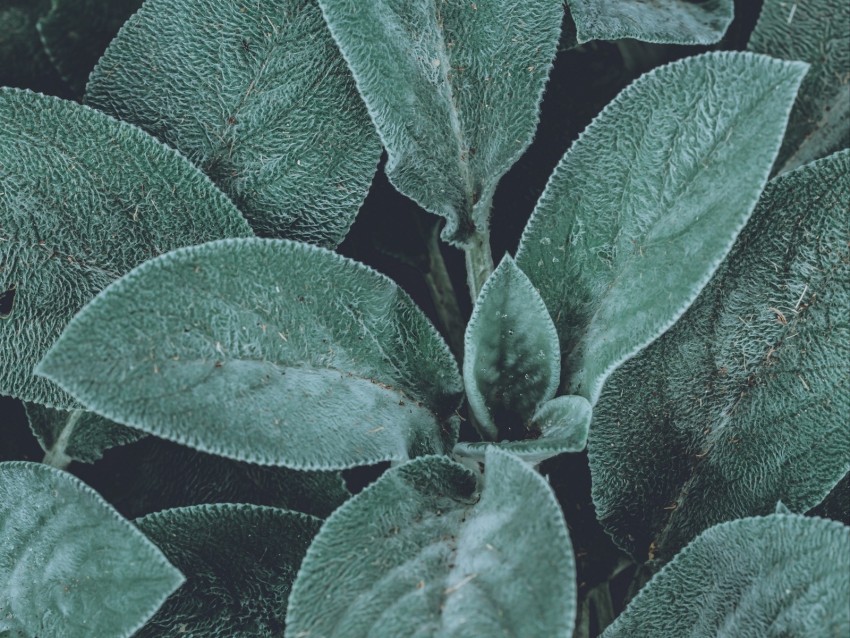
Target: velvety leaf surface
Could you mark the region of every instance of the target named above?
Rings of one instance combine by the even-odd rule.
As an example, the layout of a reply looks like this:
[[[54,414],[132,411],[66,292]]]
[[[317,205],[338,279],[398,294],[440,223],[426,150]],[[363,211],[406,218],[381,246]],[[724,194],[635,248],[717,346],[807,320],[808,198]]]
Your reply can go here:
[[[145,436],[143,432],[115,423],[96,414],[82,409],[67,410],[57,410],[32,403],[26,403],[25,407],[30,428],[47,454],[46,461],[54,465],[61,463],[67,464],[72,460],[91,463],[101,458],[104,450],[133,442]]]
[[[37,90],[49,89],[60,80],[43,48],[36,25],[40,18],[50,11],[51,0],[0,0],[0,86],[28,87]]]
[[[850,207],[850,150],[772,180],[730,256],[685,316],[665,335],[613,375],[595,409],[589,444],[594,501],[599,519],[621,547],[641,558],[647,552],[665,561],[701,531],[721,521],[771,512],[779,499],[794,512],[804,512],[819,503],[850,467],[850,430],[847,426],[850,347],[850,263],[847,212]]]
[[[748,45],[750,50],[789,60],[801,60],[811,63],[811,68],[802,85],[790,119],[788,130],[776,164],[777,168],[786,171],[850,146],[850,27],[850,5],[843,0],[807,0],[803,2],[789,2],[782,0],[765,0],[759,20]]]
[[[186,583],[166,601],[159,611],[135,637],[146,638],[186,635],[208,638],[257,637],[281,637],[284,629],[288,597],[298,569],[310,543],[321,525],[321,520],[299,513],[259,506],[225,504],[199,506],[163,511],[137,520],[136,524],[186,576]]]
[[[174,248],[223,237],[251,235],[250,229],[233,205],[214,185],[184,158],[136,128],[75,103],[16,89],[0,89],[0,258],[0,291],[15,290],[11,312],[0,318],[0,393],[58,408],[73,408],[79,406],[55,385],[33,376],[31,371],[74,314],[101,289],[142,261]],[[158,306],[153,302],[145,311]]]
[[[45,51],[62,78],[77,95],[82,96],[89,75],[109,43],[114,38],[122,24],[141,6],[143,0],[52,0],[50,10],[38,21],[37,26]]]
[[[560,374],[560,352],[557,333],[543,301],[529,280],[507,255],[485,283],[479,295],[466,330],[463,373],[468,402],[483,434],[495,440],[511,440],[528,438],[531,418],[538,406],[553,397],[557,388]]]
[[[392,469],[332,515],[312,543],[293,587],[286,636],[361,637],[380,636],[512,636],[516,638],[569,635],[575,616],[575,571],[570,541],[559,507],[546,481],[526,464],[507,453],[492,448],[487,452],[483,491],[477,494],[474,474],[445,457],[425,457]]]
[[[635,636],[651,636],[655,638],[710,638],[733,635],[737,638],[759,638],[784,636],[829,638],[848,635],[850,625],[850,529],[831,521],[794,515],[777,514],[768,516],[742,519],[720,524],[704,532],[653,578],[606,631],[602,638],[631,638]]]
[[[42,464],[19,462],[0,463],[0,635],[33,638],[127,638],[152,616],[169,594],[178,588],[184,579],[155,546],[93,491],[69,474]]]
[[[364,199],[379,161],[380,143],[348,69],[330,35],[315,0],[266,0],[260,3],[237,3],[226,0],[148,0],[123,28],[93,72],[87,89],[86,103],[134,123],[184,153],[233,199],[259,235],[296,239],[333,247],[341,242]]]
[[[568,395],[555,398],[542,404],[532,417],[528,429],[534,438],[514,441],[459,443],[454,448],[455,454],[483,460],[487,447],[493,446],[510,452],[524,461],[533,465],[563,453],[582,451],[586,445],[592,413],[591,405],[583,396]]]
[[[475,230],[487,228],[491,201],[497,182],[531,142],[538,119],[538,106],[557,45],[563,11],[561,3],[547,0],[469,2],[412,0],[319,0],[329,27],[352,71],[388,154],[386,172],[393,185],[428,211],[448,220],[442,236],[454,244],[464,244]]]
[[[806,66],[744,53],[722,52],[688,58],[657,69],[640,77],[602,111],[564,156],[548,184],[524,232],[516,260],[543,297],[558,330],[563,357],[563,381],[569,394],[581,394],[595,403],[603,383],[612,370],[667,329],[685,311],[722,260],[754,208],[780,144],[787,117]]]
[[[338,472],[293,471],[287,468],[262,466],[237,461],[203,453],[156,437],[148,437],[136,443],[109,451],[102,460],[93,466],[75,468],[76,473],[100,493],[126,518],[135,518],[160,510],[201,504],[236,503],[263,505],[298,511],[325,518],[351,496]]]
[[[461,383],[454,360],[433,326],[396,284],[368,268],[324,249],[285,240],[223,240],[177,251],[144,264],[114,284],[78,314],[39,366],[39,373],[53,379],[95,412],[158,436],[204,451],[244,461],[303,469],[339,469],[452,449],[456,436],[453,414],[459,403]]]
[[[733,0],[704,0],[695,2],[690,0],[628,0],[566,0],[575,23],[578,43],[583,43],[592,40],[613,40],[629,38],[656,43],[683,44],[714,44],[722,38],[734,16]]]

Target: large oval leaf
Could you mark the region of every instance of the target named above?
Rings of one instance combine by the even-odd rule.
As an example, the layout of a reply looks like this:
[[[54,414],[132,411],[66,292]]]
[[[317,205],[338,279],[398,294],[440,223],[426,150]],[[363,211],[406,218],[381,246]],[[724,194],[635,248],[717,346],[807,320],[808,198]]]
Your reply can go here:
[[[230,638],[234,636],[269,638],[282,636],[290,591],[298,569],[312,539],[319,530],[321,520],[302,514],[266,507],[224,504],[173,509],[149,515],[136,521],[137,525],[186,576],[186,583],[168,599],[155,616],[136,634],[135,638],[150,638],[186,635],[210,638]]]
[[[297,469],[336,469],[450,450],[456,436],[453,416],[462,389],[455,361],[435,329],[396,284],[364,266],[323,249],[284,240],[223,240],[177,251],[140,266],[105,291],[76,317],[38,367],[40,373],[59,383],[92,410],[117,421],[200,450],[255,463],[284,465]]]
[[[733,0],[655,0],[649,3],[644,0],[566,0],[576,27],[577,42],[582,43],[595,39],[608,40],[631,38],[648,42],[678,44],[712,44],[720,40],[734,17]]]
[[[655,638],[714,638],[733,635],[737,638],[763,638],[767,636],[832,637],[850,635],[850,530],[839,523],[795,515],[776,514],[769,516],[743,519],[717,525],[704,532],[653,578],[604,634],[602,638],[631,638],[635,636],[651,636]]]
[[[567,152],[551,178],[522,237],[516,261],[542,295],[558,329],[563,356],[563,380],[570,394],[582,394],[595,403],[605,378],[617,366],[661,334],[685,311],[724,257],[755,206],[777,152],[793,100],[807,66],[749,54],[723,52],[690,58],[664,66],[641,77],[609,104]]]
[[[560,371],[560,352],[557,333],[543,301],[526,276],[507,255],[482,287],[465,333],[465,348],[463,374],[469,404],[483,435],[494,440],[509,440],[529,438],[532,416],[540,404],[552,398],[558,386]]]
[[[0,317],[0,393],[58,408],[73,408],[79,405],[50,382],[32,376],[32,370],[74,314],[102,288],[143,261],[177,247],[225,237],[251,235],[251,230],[230,201],[186,159],[136,128],[74,103],[14,89],[0,89],[0,260],[0,291],[14,296],[10,313]]]
[[[475,475],[445,457],[426,457],[393,469],[334,513],[327,521],[307,553],[292,591],[286,636],[360,637],[383,636],[512,636],[516,638],[571,635],[575,614],[575,573],[571,545],[560,509],[546,481],[526,464],[507,453],[493,448],[487,451],[483,490],[477,495]]]
[[[803,2],[788,2],[784,0],[765,0],[759,20],[748,44],[750,50],[789,60],[801,60],[811,63],[811,69],[803,83],[790,120],[788,130],[777,160],[777,168],[786,171],[850,146],[850,27],[850,5],[843,0],[807,0]]]
[[[850,359],[850,231],[846,222],[850,203],[850,150],[774,179],[767,188],[757,210],[723,267],[680,321],[659,340],[613,375],[596,408],[589,441],[594,503],[600,520],[619,545],[639,558],[649,554],[665,561],[703,529],[725,520],[771,512],[778,499],[795,512],[804,512],[820,502],[850,467],[848,366]]]
[[[369,0],[354,3],[347,0],[319,0],[329,26],[350,67],[389,156],[385,170],[393,185],[428,211],[448,220],[442,236],[453,243],[464,244],[476,230],[487,230],[490,205],[497,182],[531,142],[538,119],[538,106],[557,45],[563,11],[561,3],[548,0],[489,0],[485,2],[453,2],[421,0]]]
[[[0,463],[0,529],[4,530],[0,547],[0,635],[27,638],[126,638],[143,625],[184,579],[156,547],[89,488],[70,475],[42,464],[19,462]]]
[[[217,0],[148,0],[121,30],[92,74],[86,93],[86,103],[137,125],[183,152],[228,193],[260,235],[295,239],[332,246],[342,242],[367,192],[379,159],[380,143],[349,72],[330,35],[314,0],[266,0],[254,3],[239,3]]]

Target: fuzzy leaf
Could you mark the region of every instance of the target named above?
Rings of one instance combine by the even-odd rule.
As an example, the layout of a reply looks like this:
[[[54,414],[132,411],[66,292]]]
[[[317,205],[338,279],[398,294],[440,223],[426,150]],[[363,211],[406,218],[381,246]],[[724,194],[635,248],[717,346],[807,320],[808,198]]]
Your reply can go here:
[[[555,398],[542,404],[533,416],[528,429],[534,433],[537,438],[516,441],[459,443],[455,446],[454,452],[459,455],[482,460],[488,447],[493,446],[510,452],[524,461],[533,465],[563,453],[582,451],[586,445],[592,412],[590,404],[584,397],[570,395]]]
[[[436,330],[397,285],[366,267],[321,248],[283,240],[222,240],[177,251],[142,265],[110,287],[77,315],[37,369],[69,391],[88,408],[107,417],[195,449],[253,463],[288,466],[295,469],[338,469],[450,450],[457,436],[453,416],[462,390],[456,364]]]
[[[350,73],[332,39],[314,0],[266,0],[255,3],[237,3],[226,0],[148,0],[121,30],[92,74],[86,93],[86,103],[139,126],[184,153],[233,199],[259,235],[295,239],[334,247],[342,241],[364,199],[379,161],[380,143]]]
[[[494,449],[487,451],[483,492],[477,495],[475,475],[445,457],[424,457],[393,469],[334,513],[327,521],[307,553],[292,591],[286,636],[361,637],[380,636],[503,636],[526,637],[570,635],[575,617],[575,571],[570,540],[559,507],[546,481],[528,466],[507,453]]]
[[[0,393],[58,408],[69,409],[80,407],[67,395],[46,380],[32,377],[32,370],[74,314],[101,289],[144,260],[177,247],[229,236],[251,235],[250,228],[229,200],[215,186],[184,158],[136,128],[75,103],[16,89],[0,89],[0,252],[0,289],[14,295],[10,313],[0,317]]]
[[[210,638],[230,638],[234,636],[280,637],[284,629],[288,597],[299,566],[312,539],[319,530],[321,520],[303,514],[259,506],[225,504],[221,505],[206,505],[162,511],[137,520],[136,524],[186,576],[187,582],[166,601],[159,611],[135,637],[146,638],[186,635]]]
[[[850,530],[838,523],[795,515],[777,514],[763,517],[748,518],[720,524],[704,532],[653,578],[606,631],[602,638],[630,638],[634,636],[651,636],[655,638],[711,638],[734,635],[738,638],[762,638],[768,636],[815,636],[824,638],[849,635],[850,626]]]
[[[564,156],[548,184],[524,232],[516,261],[539,291],[557,326],[563,355],[563,381],[569,393],[587,396],[594,404],[609,372],[667,330],[692,302],[717,267],[754,208],[780,144],[787,117],[806,66],[744,53],[722,52],[688,58],[662,67],[640,77],[603,110]]]
[[[351,496],[338,472],[315,472],[291,470],[287,468],[254,465],[207,454],[155,437],[147,437],[142,441],[111,451],[94,466],[77,468],[77,473],[127,518],[135,518],[161,510],[202,504],[237,503],[264,505],[293,510],[319,517],[326,517]]]
[[[0,635],[31,638],[126,638],[154,614],[162,603],[185,580],[158,549],[93,491],[71,475],[42,464],[19,462],[0,463],[0,529],[4,530],[0,549]]]
[[[115,36],[122,25],[142,4],[142,0],[52,0],[49,12],[38,20],[37,27],[46,53],[62,78],[77,95],[82,96],[89,75],[109,43]]]
[[[543,301],[529,280],[510,257],[506,256],[485,283],[479,295],[465,333],[464,382],[470,407],[485,435],[495,440],[513,440],[527,438],[532,415],[540,404],[552,398],[558,386],[560,370],[560,352],[557,333]]]
[[[701,531],[721,521],[771,512],[779,499],[794,512],[804,512],[819,503],[850,467],[850,432],[846,419],[850,405],[848,362],[850,358],[850,317],[846,311],[850,297],[850,229],[846,223],[850,202],[850,150],[773,179],[726,262],[682,319],[667,334],[612,375],[595,410],[589,444],[594,503],[601,522],[621,547],[638,557],[649,554],[665,561]]]
[[[733,0],[706,0],[695,2],[691,0],[615,0],[567,0],[571,15],[576,25],[577,41],[583,43],[593,40],[613,40],[630,38],[648,42],[674,44],[712,44],[721,40],[734,16]]]
[[[488,227],[490,205],[497,182],[531,142],[538,120],[538,107],[557,44],[563,12],[561,3],[544,0],[489,0],[485,2],[456,2],[417,0],[318,0],[331,31],[351,69],[388,154],[386,173],[395,187],[430,212],[447,218],[442,237],[455,244],[465,244],[475,230]]]
[[[89,411],[78,409],[69,411],[52,409],[33,403],[26,403],[25,408],[30,428],[49,457],[47,461],[54,465],[61,463],[67,464],[72,460],[91,463],[101,458],[106,449],[131,443],[143,437],[144,433],[113,422]]]
[[[781,0],[765,0],[759,20],[748,45],[750,50],[789,60],[801,60],[811,63],[811,69],[802,84],[776,164],[779,169],[786,171],[850,146],[850,27],[850,5],[843,0],[807,0],[803,2],[789,2]]]

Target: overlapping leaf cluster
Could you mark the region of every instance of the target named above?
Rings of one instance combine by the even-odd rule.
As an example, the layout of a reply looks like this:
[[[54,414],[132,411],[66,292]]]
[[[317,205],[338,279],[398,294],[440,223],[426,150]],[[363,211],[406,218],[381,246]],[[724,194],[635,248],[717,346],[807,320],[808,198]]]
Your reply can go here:
[[[734,16],[733,2],[568,0],[566,11],[552,1],[342,0],[79,2],[0,2],[0,393],[22,401],[45,462],[0,462],[0,636],[519,636],[836,636],[850,631],[850,524],[808,514],[847,517],[850,419],[850,234],[850,36],[847,6],[828,0],[799,5],[767,0],[746,51],[725,50],[721,41]],[[533,141],[549,71],[571,46],[593,47],[627,37],[651,43],[718,45],[642,74],[605,107],[564,154],[536,205],[515,252],[493,265],[490,212],[501,180]],[[444,242],[463,251],[472,310],[465,329],[433,220],[419,223],[439,327],[394,280],[336,252],[374,181],[381,145],[387,154],[382,169],[391,185],[441,222]],[[618,567],[587,588],[571,541],[564,501],[545,478],[546,467],[566,466],[586,448],[597,520],[620,550]],[[352,469],[388,462],[375,482],[351,495]],[[628,600],[612,601],[610,581],[629,570],[635,574]]]

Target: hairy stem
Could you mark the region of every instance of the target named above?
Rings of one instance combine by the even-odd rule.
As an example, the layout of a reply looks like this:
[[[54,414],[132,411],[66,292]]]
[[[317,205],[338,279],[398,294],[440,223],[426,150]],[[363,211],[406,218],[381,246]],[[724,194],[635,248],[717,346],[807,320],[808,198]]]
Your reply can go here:
[[[420,230],[425,242],[428,258],[428,271],[425,275],[425,281],[436,310],[438,318],[444,329],[449,346],[458,359],[462,361],[464,348],[463,344],[465,326],[458,303],[455,290],[453,285],[439,245],[439,224],[434,223],[424,227],[420,224]]]
[[[474,304],[484,283],[494,269],[490,243],[489,232],[478,231],[472,235],[470,242],[465,249],[467,277],[471,298]]]

